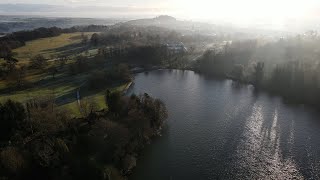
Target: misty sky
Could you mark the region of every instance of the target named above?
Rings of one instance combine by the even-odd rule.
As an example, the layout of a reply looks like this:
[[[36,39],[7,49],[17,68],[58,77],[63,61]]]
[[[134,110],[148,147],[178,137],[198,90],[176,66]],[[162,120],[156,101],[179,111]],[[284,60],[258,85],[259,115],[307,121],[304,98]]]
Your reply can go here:
[[[36,0],[0,0],[1,3],[20,3],[29,4],[27,3],[35,4],[39,4],[39,3],[43,4],[62,5],[96,5],[115,6],[148,6],[161,4],[163,4],[158,2],[162,2],[164,1],[156,0],[40,0],[42,1]]]
[[[82,11],[80,16],[89,16],[94,14],[95,17],[100,16],[105,17],[107,10],[102,9],[104,6],[111,7],[126,7],[122,13],[129,12],[125,15],[130,16],[130,13],[145,15],[147,14],[151,16],[156,15],[166,14],[186,19],[220,20],[238,23],[239,24],[249,24],[253,22],[258,23],[260,21],[272,23],[274,25],[297,21],[304,22],[317,22],[320,18],[320,0],[196,0],[192,1],[188,0],[40,0],[0,0],[0,4],[11,4],[15,3],[32,4],[40,4],[60,5],[68,7],[89,6],[98,6],[100,9],[96,11],[88,8],[89,12]],[[130,11],[131,8],[134,11]]]
[[[9,3],[42,4],[46,4],[70,6],[84,6],[88,5],[93,6],[114,6],[148,8],[155,8],[180,14],[182,12],[198,18],[203,18],[217,16],[239,18],[247,18],[254,15],[259,18],[269,18],[278,17],[282,18],[293,17],[304,17],[319,16],[320,10],[320,0],[197,0],[193,1],[181,0],[40,0],[0,0],[0,3]]]

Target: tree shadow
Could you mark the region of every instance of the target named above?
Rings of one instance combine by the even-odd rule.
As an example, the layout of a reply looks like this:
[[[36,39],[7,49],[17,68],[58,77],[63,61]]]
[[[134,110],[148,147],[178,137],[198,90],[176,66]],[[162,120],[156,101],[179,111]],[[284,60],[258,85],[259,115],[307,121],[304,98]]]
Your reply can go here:
[[[68,93],[58,97],[56,97],[56,105],[61,106],[67,104],[72,103],[76,101],[77,101],[77,93],[78,89],[75,89],[68,92]]]
[[[90,46],[82,43],[74,43],[76,44],[71,44],[61,47],[49,49],[43,50],[42,52],[46,53],[53,52],[58,54],[62,56],[75,55],[73,54],[81,53],[87,50],[93,49],[94,48]]]
[[[86,84],[85,84],[81,87],[74,89],[63,95],[56,98],[56,103],[59,107],[60,106],[67,104],[72,103],[78,100],[77,97],[77,93],[79,90],[80,100],[82,100],[97,94],[100,94],[108,89],[116,88],[117,87],[121,85],[123,85],[123,83],[115,83],[111,85],[106,85],[105,87],[96,89],[90,89],[88,85]]]

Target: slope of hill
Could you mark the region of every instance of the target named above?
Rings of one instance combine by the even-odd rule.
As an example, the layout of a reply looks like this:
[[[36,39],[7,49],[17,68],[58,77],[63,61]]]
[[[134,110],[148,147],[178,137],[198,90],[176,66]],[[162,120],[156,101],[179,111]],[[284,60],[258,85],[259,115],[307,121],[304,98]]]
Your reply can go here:
[[[217,29],[215,25],[207,23],[197,22],[185,20],[179,20],[173,17],[165,15],[162,15],[155,18],[145,19],[141,19],[129,21],[123,24],[127,25],[136,26],[153,26],[158,27],[165,28],[186,33],[194,32],[205,33],[205,34],[210,33],[214,33],[216,29]]]

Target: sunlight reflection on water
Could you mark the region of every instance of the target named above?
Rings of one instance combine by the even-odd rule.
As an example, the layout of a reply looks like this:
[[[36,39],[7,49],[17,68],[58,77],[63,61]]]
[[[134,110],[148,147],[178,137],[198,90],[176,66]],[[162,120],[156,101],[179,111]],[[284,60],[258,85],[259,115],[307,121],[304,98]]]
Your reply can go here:
[[[137,75],[131,91],[138,94],[146,92],[164,101],[169,109],[168,129],[164,132],[162,137],[158,138],[149,146],[145,150],[139,158],[138,165],[130,179],[151,179],[155,180],[170,179],[274,179],[319,179],[320,169],[320,123],[318,119],[319,114],[303,107],[297,106],[290,106],[283,103],[279,97],[274,97],[261,93],[255,93],[251,87],[238,85],[229,80],[223,80],[206,78],[190,71],[162,70]]]
[[[277,128],[278,114],[277,110],[275,110],[271,126],[263,126],[265,120],[263,117],[262,109],[263,107],[255,105],[251,116],[247,120],[246,127],[245,125],[246,130],[244,132],[242,142],[237,149],[237,153],[239,158],[240,166],[237,167],[251,171],[252,173],[248,174],[248,178],[261,177],[268,177],[271,179],[302,179],[303,177],[299,172],[294,161],[290,158],[284,159],[279,148],[280,144],[279,138],[281,129]]]

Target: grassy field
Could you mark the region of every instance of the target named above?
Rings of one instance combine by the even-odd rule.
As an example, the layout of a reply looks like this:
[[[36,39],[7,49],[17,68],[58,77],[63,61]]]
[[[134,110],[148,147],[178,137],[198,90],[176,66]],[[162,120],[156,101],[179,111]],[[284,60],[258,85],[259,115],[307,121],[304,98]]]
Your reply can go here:
[[[108,108],[107,107],[105,101],[105,94],[107,90],[110,90],[112,92],[118,91],[120,92],[124,91],[124,90],[127,85],[128,84],[119,84],[111,86],[105,88],[101,90],[94,91],[90,90],[88,90],[86,86],[83,87],[79,90],[81,98],[81,103],[93,103],[94,107],[95,105],[96,110],[100,110]],[[76,96],[76,92],[75,92],[72,97],[72,101],[69,102],[60,106],[61,109],[68,109],[74,116],[79,117],[81,116],[80,108],[79,107]]]
[[[82,74],[84,75],[79,75],[67,77],[62,77],[42,84],[36,87],[28,89],[21,91],[17,91],[0,95],[0,102],[3,102],[9,99],[21,102],[23,103],[30,99],[35,98],[53,96],[56,98],[56,103],[60,108],[64,110],[68,110],[74,117],[80,117],[81,115],[79,106],[77,100],[77,91],[79,90],[81,98],[81,101],[86,101],[94,104],[98,111],[106,108],[105,99],[105,93],[107,89],[114,91],[118,91],[122,92],[125,88],[127,84],[117,84],[107,87],[103,89],[94,91],[87,88],[85,83],[88,76],[88,74]]]
[[[90,74],[84,73],[79,75],[71,76],[67,73],[68,69],[60,69],[60,71],[54,78],[46,71],[39,72],[39,71],[28,70],[27,76],[26,78],[28,82],[35,85],[31,88],[19,91],[4,91],[8,86],[7,82],[3,81],[0,81],[0,90],[3,94],[0,94],[0,102],[3,102],[9,99],[22,102],[23,103],[30,99],[38,97],[55,96],[57,105],[62,109],[67,110],[74,116],[77,117],[81,116],[80,109],[77,100],[77,91],[79,90],[82,101],[94,102],[96,108],[100,110],[106,108],[105,99],[104,95],[107,89],[114,91],[123,91],[127,84],[120,84],[107,87],[105,89],[94,91],[89,90],[86,86],[86,81]],[[41,54],[48,59],[54,59],[61,55],[76,56],[81,54],[86,55],[85,51],[89,51],[89,56],[94,55],[97,51],[97,49],[81,43],[81,33],[71,33],[69,34],[63,34],[57,37],[45,38],[27,42],[25,46],[19,48],[14,50],[15,56],[21,64],[27,64],[31,57]],[[84,33],[90,37],[94,33]]]
[[[108,89],[112,92],[118,91],[120,92],[124,91],[125,88],[127,84],[115,84],[115,85],[107,87],[101,90],[95,91],[89,90],[84,88],[80,90],[80,94],[87,98],[88,99],[95,102],[98,107],[98,109],[102,109],[106,108],[105,99],[105,94]]]
[[[24,64],[29,62],[30,58],[40,54],[44,56],[48,59],[53,59],[61,55],[71,54],[72,53],[78,50],[81,54],[81,46],[78,45],[81,43],[81,34],[82,33],[79,32],[75,33],[61,34],[60,36],[40,39],[32,41],[27,42],[25,46],[15,49],[12,51],[17,55],[14,57],[18,59],[20,63]],[[90,38],[93,33],[92,32],[84,33],[86,35]]]
[[[80,76],[76,76],[56,78],[55,80],[44,80],[44,82],[39,84],[38,86],[21,91],[17,91],[4,94],[1,94],[0,98],[0,102],[3,102],[9,99],[15,100],[16,101],[25,102],[30,99],[40,97],[54,96],[56,99],[56,103],[59,105],[69,104],[76,101],[76,94],[77,90],[86,80],[87,75],[78,75]],[[70,107],[73,113],[75,108],[70,106]],[[78,113],[74,114],[78,115]]]

